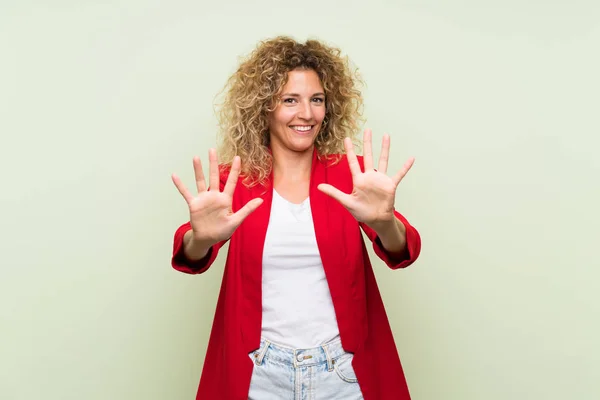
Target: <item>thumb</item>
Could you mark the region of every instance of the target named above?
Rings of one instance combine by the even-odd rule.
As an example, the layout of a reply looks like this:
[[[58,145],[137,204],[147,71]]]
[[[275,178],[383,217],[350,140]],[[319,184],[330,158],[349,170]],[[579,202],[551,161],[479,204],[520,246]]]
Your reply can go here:
[[[332,186],[328,184],[318,184],[318,189],[322,192],[328,195],[339,202],[343,206],[347,208],[348,206],[349,195]]]
[[[234,221],[235,226],[237,227],[253,212],[263,203],[263,198],[255,198],[247,203],[233,215]]]

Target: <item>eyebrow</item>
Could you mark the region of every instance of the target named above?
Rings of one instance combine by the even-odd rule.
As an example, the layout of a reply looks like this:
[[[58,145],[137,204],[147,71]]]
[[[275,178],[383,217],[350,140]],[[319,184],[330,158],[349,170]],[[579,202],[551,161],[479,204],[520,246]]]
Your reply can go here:
[[[283,96],[298,97],[300,97],[300,95],[296,93],[285,93],[281,95]],[[321,92],[319,92],[314,94],[310,97],[319,96],[325,96],[325,94]]]

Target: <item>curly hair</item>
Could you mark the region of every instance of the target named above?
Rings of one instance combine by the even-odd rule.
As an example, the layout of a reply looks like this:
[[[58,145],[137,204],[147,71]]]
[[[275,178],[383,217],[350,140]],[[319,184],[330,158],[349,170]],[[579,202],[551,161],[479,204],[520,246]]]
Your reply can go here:
[[[334,164],[340,158],[336,156],[344,152],[343,139],[348,136],[354,140],[361,121],[363,103],[361,92],[356,88],[362,81],[356,69],[351,69],[348,57],[342,57],[339,49],[325,44],[317,40],[308,40],[304,43],[300,43],[287,36],[280,36],[261,42],[240,64],[237,70],[228,80],[223,90],[225,97],[217,114],[220,127],[219,155],[225,168],[230,166],[235,155],[241,158],[243,182],[248,187],[264,183],[270,175],[272,166],[272,156],[269,148],[270,142],[268,123],[268,114],[276,109],[280,101],[280,96],[288,77],[288,72],[298,69],[310,69],[315,71],[319,77],[325,92],[325,115],[321,128],[315,140],[315,144],[319,158],[332,156]]]

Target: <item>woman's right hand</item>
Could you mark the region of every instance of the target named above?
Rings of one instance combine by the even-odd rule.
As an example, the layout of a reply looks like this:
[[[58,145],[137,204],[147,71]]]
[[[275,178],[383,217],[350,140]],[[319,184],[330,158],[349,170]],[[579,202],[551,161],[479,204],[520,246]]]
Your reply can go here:
[[[243,207],[233,214],[232,205],[233,195],[241,169],[241,162],[239,156],[234,157],[228,178],[223,191],[220,191],[219,167],[215,149],[209,149],[209,156],[210,167],[209,174],[209,188],[206,184],[200,158],[193,157],[197,194],[193,195],[181,181],[177,175],[173,174],[172,179],[175,185],[189,206],[190,220],[192,231],[192,240],[207,247],[211,246],[221,241],[229,239],[245,219],[249,215],[261,205],[263,200],[257,197],[249,202]]]

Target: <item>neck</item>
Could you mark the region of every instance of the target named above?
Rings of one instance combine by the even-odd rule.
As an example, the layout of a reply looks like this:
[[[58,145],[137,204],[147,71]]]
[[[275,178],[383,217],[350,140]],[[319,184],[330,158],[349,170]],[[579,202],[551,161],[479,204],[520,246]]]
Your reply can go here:
[[[281,149],[276,146],[272,147],[273,165],[273,175],[276,184],[283,181],[289,184],[299,184],[309,182],[311,171],[314,145],[302,152],[296,152],[285,149]]]

